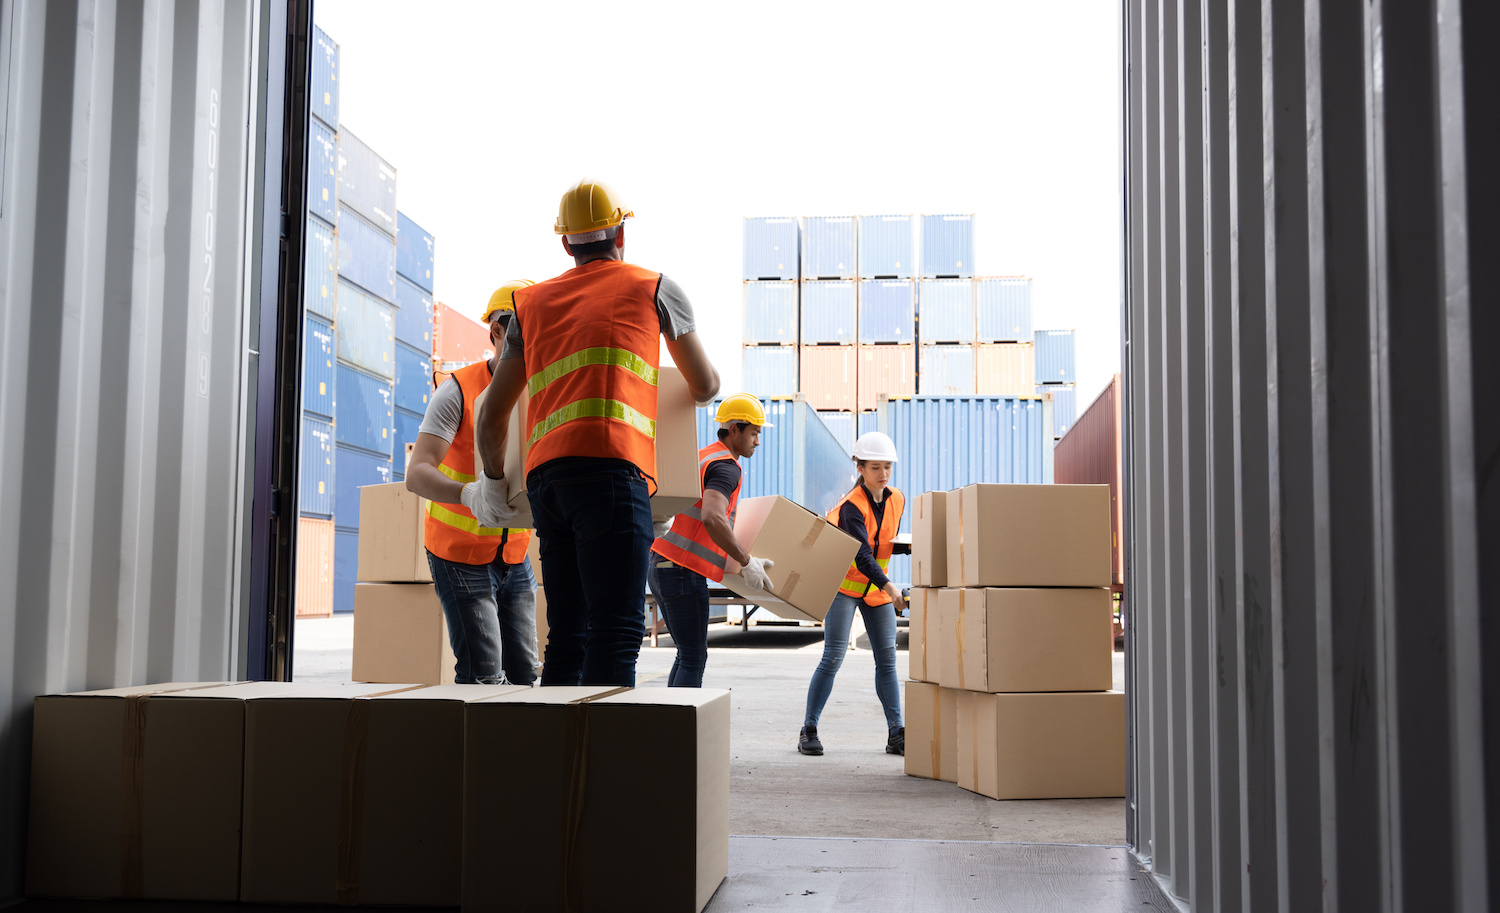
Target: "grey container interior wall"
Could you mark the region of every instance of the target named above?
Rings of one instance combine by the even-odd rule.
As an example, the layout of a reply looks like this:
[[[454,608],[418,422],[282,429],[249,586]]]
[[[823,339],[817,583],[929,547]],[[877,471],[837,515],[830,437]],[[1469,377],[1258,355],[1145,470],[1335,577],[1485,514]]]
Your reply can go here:
[[[1492,88],[1500,82],[1500,7],[1456,0],[1422,4],[1189,4],[1123,2],[1125,300],[1123,322],[1127,657],[1130,723],[1129,842],[1173,892],[1195,911],[1325,910],[1491,910],[1500,896],[1500,489],[1493,472],[1500,439],[1500,205]]]
[[[0,827],[0,905],[22,894],[32,700],[40,694],[158,682],[226,679],[243,673],[245,634],[238,608],[246,602],[246,525],[256,353],[261,342],[247,338],[259,274],[244,268],[255,255],[258,187],[246,177],[260,148],[255,49],[268,47],[265,21],[254,22],[251,3],[98,4],[59,2],[4,4],[0,12],[0,86],[5,90],[5,164],[0,204],[0,444],[8,470],[0,507]]]

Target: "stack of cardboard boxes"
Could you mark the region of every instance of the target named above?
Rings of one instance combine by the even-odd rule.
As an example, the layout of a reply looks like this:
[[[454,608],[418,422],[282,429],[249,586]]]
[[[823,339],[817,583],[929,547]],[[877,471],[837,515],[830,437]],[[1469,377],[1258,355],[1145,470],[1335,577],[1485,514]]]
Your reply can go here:
[[[997,799],[1109,797],[1125,795],[1125,706],[1123,693],[1112,689],[1109,496],[1107,486],[977,484],[949,492],[925,492],[913,504],[913,542],[906,764],[907,774],[957,782],[961,787]]]

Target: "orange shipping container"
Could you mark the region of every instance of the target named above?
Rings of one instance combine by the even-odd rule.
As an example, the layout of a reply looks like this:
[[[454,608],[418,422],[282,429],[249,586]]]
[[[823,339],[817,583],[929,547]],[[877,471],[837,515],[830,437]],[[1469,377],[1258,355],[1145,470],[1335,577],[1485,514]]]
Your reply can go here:
[[[303,517],[299,519],[297,550],[295,609],[297,617],[325,617],[332,615],[333,597],[333,563],[334,521]]]
[[[1054,451],[1055,482],[1059,484],[1108,484],[1110,492],[1110,508],[1112,535],[1112,580],[1115,585],[1124,584],[1124,561],[1122,536],[1122,472],[1120,418],[1120,375],[1116,374],[1110,383],[1076,420],[1072,426],[1056,444]]]
[[[978,348],[976,361],[977,377],[976,393],[983,396],[1005,395],[1010,396],[1035,396],[1034,344],[1028,343],[981,344]]]
[[[857,390],[856,378],[857,370],[856,346],[806,346],[801,349],[801,392],[816,410],[832,410],[851,411],[855,409]]]
[[[435,307],[433,338],[434,353],[438,364],[453,366],[472,363],[490,357],[493,353],[487,326],[440,302]]]
[[[916,383],[915,362],[915,347],[911,345],[861,345],[858,351],[858,410],[875,410],[878,395],[905,396],[914,395]]]

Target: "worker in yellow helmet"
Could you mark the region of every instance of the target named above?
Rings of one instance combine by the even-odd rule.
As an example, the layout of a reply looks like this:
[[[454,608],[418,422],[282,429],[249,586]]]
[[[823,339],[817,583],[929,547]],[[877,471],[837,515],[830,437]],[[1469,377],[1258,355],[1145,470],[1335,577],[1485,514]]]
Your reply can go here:
[[[406,478],[406,488],[429,500],[424,525],[425,545],[436,591],[443,608],[456,664],[455,683],[531,683],[537,678],[535,579],[527,554],[531,530],[481,525],[472,508],[477,490],[474,450],[475,399],[488,386],[502,349],[505,331],[514,312],[513,291],[533,285],[530,280],[513,280],[495,290],[481,316],[488,328],[495,355],[452,372],[448,380],[437,384],[421,423]]]
[[[699,472],[703,495],[693,507],[673,519],[670,529],[653,544],[652,588],[677,649],[668,679],[668,687],[701,687],[707,660],[707,630],[710,607],[708,581],[721,582],[726,572],[737,570],[753,589],[771,589],[765,569],[774,563],[752,556],[734,534],[734,518],[743,477],[738,459],[752,457],[759,444],[761,429],[771,427],[759,399],[742,393],[726,397],[715,414],[719,427],[716,441],[699,450]]]

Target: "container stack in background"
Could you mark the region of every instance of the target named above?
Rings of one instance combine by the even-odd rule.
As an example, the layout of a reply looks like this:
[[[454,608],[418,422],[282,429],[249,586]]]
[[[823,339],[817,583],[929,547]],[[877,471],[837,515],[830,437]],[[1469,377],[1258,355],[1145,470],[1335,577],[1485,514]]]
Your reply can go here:
[[[857,220],[859,257],[857,290],[859,347],[857,411],[864,413],[875,410],[879,395],[910,395],[917,392],[917,291],[916,216],[907,215],[862,216]]]
[[[1051,395],[1053,401],[1054,435],[1061,438],[1072,425],[1076,414],[1076,396],[1075,392],[1076,374],[1074,330],[1040,330],[1035,333],[1036,380],[1036,394]]]
[[[975,358],[976,374],[976,392],[981,395],[1031,395],[1034,391],[1035,379],[1032,316],[1032,279],[1020,276],[979,277],[975,282],[976,340]]]
[[[803,221],[802,246],[800,388],[810,405],[823,415],[838,417],[829,427],[842,447],[852,447],[850,418],[857,405],[858,343],[857,219],[852,216],[806,217]]]
[[[943,395],[972,395],[976,394],[974,256],[973,215],[923,215],[921,226],[921,279],[918,290],[917,333],[920,342],[917,393]]]
[[[754,389],[762,396],[790,396],[798,391],[797,345],[800,322],[799,260],[801,243],[801,227],[797,217],[766,217],[745,219],[743,245],[743,366],[746,389]]]

